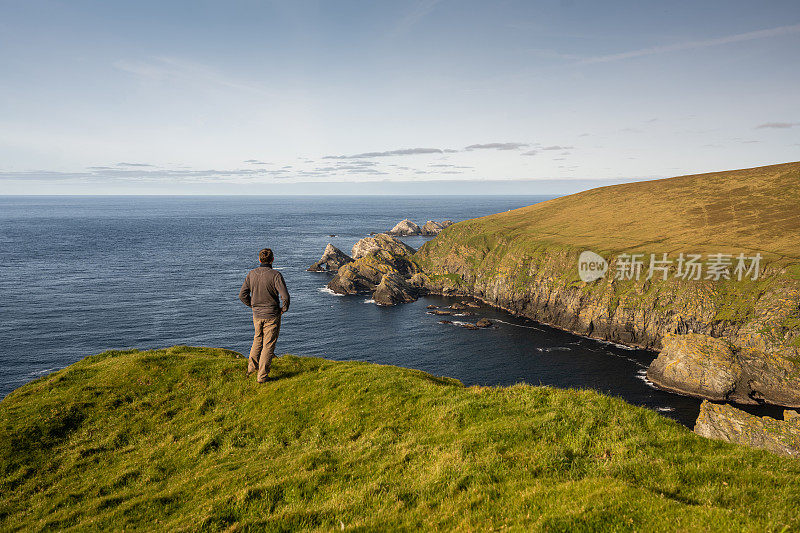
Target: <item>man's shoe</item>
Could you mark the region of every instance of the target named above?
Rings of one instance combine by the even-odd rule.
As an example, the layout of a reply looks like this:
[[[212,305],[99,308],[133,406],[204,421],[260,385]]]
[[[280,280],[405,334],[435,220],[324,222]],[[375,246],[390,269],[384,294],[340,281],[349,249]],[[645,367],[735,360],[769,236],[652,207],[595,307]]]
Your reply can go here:
[[[263,380],[257,381],[258,384],[264,384],[271,381],[274,381],[274,378],[267,377]]]
[[[246,377],[248,377],[253,374],[257,372],[257,370],[247,370],[246,373]]]

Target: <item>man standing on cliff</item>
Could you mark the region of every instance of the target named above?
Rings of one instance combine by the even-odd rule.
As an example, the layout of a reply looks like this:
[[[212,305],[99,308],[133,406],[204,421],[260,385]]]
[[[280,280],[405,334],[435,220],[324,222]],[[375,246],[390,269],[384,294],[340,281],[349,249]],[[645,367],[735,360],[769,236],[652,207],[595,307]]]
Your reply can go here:
[[[242,302],[253,310],[253,319],[255,334],[249,358],[247,376],[258,371],[257,378],[258,383],[264,383],[269,381],[269,373],[280,328],[281,315],[289,309],[290,297],[281,273],[272,268],[274,256],[271,249],[266,248],[259,251],[260,266],[252,270],[248,273],[240,290],[239,297]],[[282,303],[280,307],[279,297]]]

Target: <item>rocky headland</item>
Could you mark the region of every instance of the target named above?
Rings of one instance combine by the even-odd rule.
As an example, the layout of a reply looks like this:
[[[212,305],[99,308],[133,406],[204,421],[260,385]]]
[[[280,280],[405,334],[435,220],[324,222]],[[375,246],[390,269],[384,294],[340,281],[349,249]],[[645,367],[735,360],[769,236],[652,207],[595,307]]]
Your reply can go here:
[[[371,293],[375,302],[381,305],[393,305],[399,303],[414,301],[425,292],[424,288],[425,280],[418,267],[411,258],[415,252],[413,248],[393,237],[385,234],[379,234],[359,240],[352,248],[352,259],[335,270],[335,274],[328,284],[328,288],[338,294],[348,294]]]
[[[800,242],[794,238],[800,228],[796,207],[800,201],[800,164],[793,163],[761,168],[634,183],[596,189],[496,215],[457,223],[423,246],[412,258],[429,280],[429,291],[473,296],[515,313],[587,336],[660,351],[648,373],[648,378],[662,388],[703,398],[752,404],[764,403],[800,408]],[[669,272],[648,278],[647,260],[652,252],[655,257],[723,253],[731,258],[730,270],[718,279],[703,274],[698,280],[676,277],[674,260]],[[584,250],[593,250],[608,261],[608,274],[590,283],[581,280],[577,259]],[[762,256],[757,280],[751,275],[739,280],[734,271],[735,256]],[[644,270],[638,278],[619,276],[625,254],[639,254],[645,259]]]
[[[718,401],[800,407],[800,251],[798,206],[800,202],[800,162],[773,166],[604,187],[483,218],[457,223],[423,246],[412,258],[430,282],[426,289],[437,293],[472,296],[511,312],[579,334],[659,351],[647,373],[649,380],[665,390]],[[680,256],[698,255],[707,260],[720,253],[729,263],[721,276],[708,269],[699,276],[679,276]],[[579,255],[589,249],[607,262],[608,272],[594,281],[583,281],[578,266]],[[758,275],[736,275],[737,256],[759,257]],[[672,264],[648,277],[648,261],[672,257]],[[635,253],[643,262],[638,277],[630,268],[630,258]]]

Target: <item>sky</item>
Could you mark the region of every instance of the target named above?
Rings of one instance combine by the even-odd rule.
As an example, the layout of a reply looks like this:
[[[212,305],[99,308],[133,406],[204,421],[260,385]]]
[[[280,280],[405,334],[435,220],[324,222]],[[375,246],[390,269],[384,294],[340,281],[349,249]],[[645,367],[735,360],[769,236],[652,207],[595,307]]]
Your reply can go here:
[[[449,0],[335,1],[181,0],[87,1],[0,0],[0,194],[564,194],[605,184],[800,161],[800,4],[797,0],[651,1],[467,1]]]

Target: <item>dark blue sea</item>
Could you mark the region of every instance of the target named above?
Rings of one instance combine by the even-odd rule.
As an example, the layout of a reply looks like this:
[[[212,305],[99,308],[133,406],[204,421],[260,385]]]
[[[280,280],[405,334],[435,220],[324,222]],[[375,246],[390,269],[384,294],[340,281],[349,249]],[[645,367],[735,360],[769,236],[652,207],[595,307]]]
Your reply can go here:
[[[216,346],[248,353],[252,337],[252,314],[236,297],[246,272],[258,265],[257,250],[271,246],[292,296],[292,307],[283,320],[277,352],[398,365],[458,379],[468,385],[508,385],[520,382],[568,388],[593,388],[692,425],[700,407],[697,400],[656,390],[644,380],[644,371],[655,355],[579,337],[482,305],[474,319],[484,316],[496,321],[498,328],[475,331],[439,323],[440,318],[426,313],[427,304],[445,305],[462,300],[431,296],[410,304],[387,307],[376,306],[365,296],[336,296],[323,291],[330,274],[305,272],[330,242],[348,253],[354,243],[371,232],[387,230],[404,217],[419,222],[448,219],[459,221],[533,204],[545,197],[250,197],[0,197],[0,398],[32,379],[69,365],[87,355],[110,349],[163,347],[178,344]],[[405,238],[410,246],[420,247],[425,237]]]

